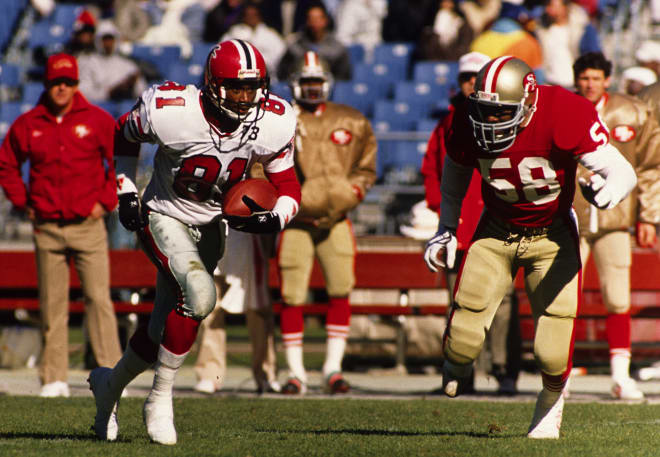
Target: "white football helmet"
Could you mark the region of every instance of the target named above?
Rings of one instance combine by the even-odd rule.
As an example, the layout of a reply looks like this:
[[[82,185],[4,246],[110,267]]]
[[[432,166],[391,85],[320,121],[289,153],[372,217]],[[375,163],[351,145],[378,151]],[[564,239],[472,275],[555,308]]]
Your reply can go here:
[[[291,88],[294,99],[298,102],[310,104],[318,104],[328,100],[334,82],[333,77],[329,69],[329,65],[313,51],[307,51],[304,56],[297,65],[289,80],[289,84]],[[304,81],[311,82],[319,82],[320,86],[303,85]]]
[[[505,150],[513,144],[520,125],[535,109],[529,96],[537,90],[537,83],[535,75],[530,67],[523,61],[511,56],[502,56],[490,61],[478,72],[475,83],[474,92],[468,97],[469,111],[469,117],[472,124],[475,138],[478,144],[484,151],[496,153]]]
[[[241,121],[247,118],[259,105],[268,98],[269,79],[264,58],[255,46],[243,40],[233,39],[219,43],[211,50],[207,59],[205,70],[205,86],[203,90],[204,95],[218,108],[230,118]],[[232,102],[227,99],[226,92],[227,88],[250,86],[257,90],[253,100],[249,102]]]

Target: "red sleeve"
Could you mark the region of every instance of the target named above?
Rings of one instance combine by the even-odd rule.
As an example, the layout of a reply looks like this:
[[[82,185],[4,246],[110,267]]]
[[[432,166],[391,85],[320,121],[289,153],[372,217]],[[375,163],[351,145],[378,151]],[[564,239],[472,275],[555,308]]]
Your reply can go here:
[[[107,118],[101,122],[103,134],[101,148],[104,159],[106,163],[106,170],[104,186],[102,191],[99,196],[99,201],[106,211],[111,212],[117,206],[118,200],[116,189],[116,177],[114,161],[114,140],[113,127],[115,123],[113,118],[103,112],[103,116]]]
[[[277,190],[279,196],[288,196],[292,198],[300,205],[301,197],[301,188],[294,169],[295,168],[291,167],[279,172],[271,173],[265,172],[266,176],[270,182],[274,185]]]
[[[19,134],[22,130],[20,121],[16,121],[10,129],[0,148],[0,185],[4,190],[5,194],[17,210],[24,210],[27,204],[27,190],[24,182],[21,176],[21,165],[26,159],[25,150],[20,144]]]
[[[424,178],[425,195],[428,207],[432,210],[438,212],[440,211],[441,195],[440,187],[444,157],[446,153],[444,142],[445,126],[447,120],[450,116],[448,115],[443,121],[436,126],[431,135],[427,144],[427,148],[422,163],[421,172]]]

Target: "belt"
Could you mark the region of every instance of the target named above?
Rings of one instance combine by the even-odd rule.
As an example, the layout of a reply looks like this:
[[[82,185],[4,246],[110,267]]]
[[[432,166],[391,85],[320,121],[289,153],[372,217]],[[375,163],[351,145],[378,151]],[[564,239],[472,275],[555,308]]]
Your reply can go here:
[[[557,226],[560,220],[558,219],[549,225],[545,226],[537,227],[523,226],[507,222],[491,214],[491,218],[499,225],[511,233],[518,235],[525,236],[539,236],[547,234],[552,228]]]
[[[41,224],[46,223],[51,223],[56,224],[61,227],[76,224],[80,224],[87,219],[83,217],[75,217],[77,218],[65,219],[37,219],[37,223]]]

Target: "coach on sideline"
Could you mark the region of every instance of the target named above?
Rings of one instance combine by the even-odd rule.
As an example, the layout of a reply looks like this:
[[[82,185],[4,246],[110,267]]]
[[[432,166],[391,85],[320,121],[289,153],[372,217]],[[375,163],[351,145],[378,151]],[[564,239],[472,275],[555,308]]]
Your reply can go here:
[[[109,265],[107,237],[103,216],[115,208],[117,201],[113,155],[114,119],[103,110],[90,104],[78,90],[78,68],[76,58],[67,54],[55,54],[48,59],[45,77],[45,90],[34,108],[16,119],[0,148],[0,184],[15,210],[25,213],[33,224],[44,347],[39,368],[42,397],[70,396],[67,381],[68,359],[68,331],[69,259],[73,258],[83,291],[90,339],[96,360],[103,366],[114,365],[121,356],[116,319],[109,289]],[[27,188],[21,177],[21,165],[29,160],[29,184]]]

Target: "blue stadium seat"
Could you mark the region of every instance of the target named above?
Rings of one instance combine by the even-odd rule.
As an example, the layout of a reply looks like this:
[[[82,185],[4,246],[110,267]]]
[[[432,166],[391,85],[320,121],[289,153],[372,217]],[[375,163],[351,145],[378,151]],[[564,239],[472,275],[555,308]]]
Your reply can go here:
[[[69,31],[71,30],[76,19],[83,11],[84,7],[80,5],[64,3],[56,3],[54,11],[51,16],[51,21],[53,24],[57,24]]]
[[[342,103],[353,107],[369,118],[373,111],[373,106],[377,99],[377,93],[368,84],[363,82],[343,81],[339,81],[335,84],[331,100],[338,103]]]
[[[0,121],[12,124],[16,118],[24,112],[27,111],[23,105],[19,102],[6,102],[1,104],[0,105]]]
[[[428,116],[436,106],[448,106],[449,102],[449,87],[432,84],[425,82],[401,81],[396,83],[394,90],[394,100],[409,103],[419,107],[423,116]]]
[[[352,45],[347,46],[347,49],[352,67],[354,67],[358,64],[364,62],[365,58],[365,51],[364,47],[360,44],[350,44]]]
[[[276,81],[271,83],[270,88],[270,92],[290,102],[292,101],[292,93],[290,87],[287,82],[280,81]]]
[[[22,103],[34,106],[38,102],[39,98],[44,90],[43,84],[38,82],[28,82],[23,85]]]
[[[21,73],[19,65],[4,63],[0,65],[0,86],[6,87],[13,88],[20,86],[21,82]]]
[[[203,84],[203,66],[198,64],[190,64],[183,62],[178,62],[171,65],[170,66],[166,75],[166,79],[177,82],[177,83],[186,85],[191,84],[201,87]]]
[[[447,85],[451,88],[456,88],[458,84],[457,82],[458,72],[458,63],[455,61],[421,61],[416,63],[415,64],[413,70],[413,80],[417,82],[425,82],[443,86]]]
[[[132,108],[136,104],[137,100],[124,100],[119,102],[118,103],[116,109],[117,117],[119,117],[133,109]]]
[[[407,79],[408,69],[409,67],[414,46],[412,43],[402,42],[398,42],[394,43],[384,43],[377,45],[374,49],[373,62],[377,64],[382,63],[397,68],[397,71],[401,72],[401,77],[398,79]]]
[[[421,112],[422,108],[414,104],[401,101],[379,100],[374,104],[374,114],[373,118],[374,124],[379,125],[376,131],[410,131],[414,129],[415,123],[420,117],[424,117]]]
[[[352,81],[365,83],[375,90],[379,98],[386,97],[390,95],[395,82],[405,79],[405,73],[401,72],[396,66],[382,63],[376,63],[372,64],[366,63],[360,63],[354,67]]]
[[[106,111],[115,118],[119,117],[118,116],[118,105],[116,102],[110,101],[102,101],[98,102],[93,103],[99,107],[105,110]]]
[[[415,126],[416,131],[421,132],[432,132],[438,124],[438,119],[424,118],[420,119],[416,122],[416,128]]]
[[[194,42],[193,45],[193,50],[190,59],[190,64],[198,64],[204,66],[209,53],[215,44],[216,43],[210,42]]]
[[[181,51],[179,46],[162,46],[134,45],[132,53],[132,57],[149,62],[156,66],[161,75],[165,78],[168,73],[169,67],[174,64],[180,62],[181,56]]]
[[[391,164],[400,169],[410,169],[419,170],[421,167],[422,159],[425,153],[427,142],[419,140],[421,141],[395,141],[391,157]]]

